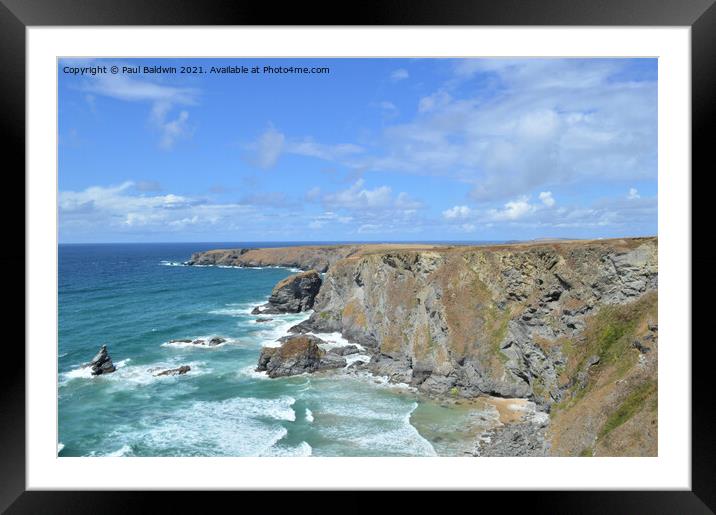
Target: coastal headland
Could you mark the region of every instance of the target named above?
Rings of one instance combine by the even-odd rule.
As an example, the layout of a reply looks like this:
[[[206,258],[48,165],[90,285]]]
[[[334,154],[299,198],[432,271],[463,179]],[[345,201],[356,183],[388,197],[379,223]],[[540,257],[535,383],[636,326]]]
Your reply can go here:
[[[561,456],[657,456],[658,242],[656,237],[594,240],[558,240],[482,246],[402,244],[361,244],[213,250],[193,254],[187,264],[251,267],[282,266],[321,273],[320,285],[313,275],[308,288],[305,277],[283,280],[262,312],[271,313],[283,306],[312,311],[309,318],[289,330],[295,335],[337,333],[366,350],[370,359],[352,365],[396,382],[409,384],[423,395],[452,402],[471,402],[477,398],[521,399],[537,406],[529,417],[503,417],[506,423],[476,444],[474,455]],[[301,347],[289,339],[284,344],[292,347],[290,367],[279,360],[281,351],[263,358],[277,370],[318,371],[324,358],[307,340]],[[316,355],[309,359],[295,353],[304,348]]]

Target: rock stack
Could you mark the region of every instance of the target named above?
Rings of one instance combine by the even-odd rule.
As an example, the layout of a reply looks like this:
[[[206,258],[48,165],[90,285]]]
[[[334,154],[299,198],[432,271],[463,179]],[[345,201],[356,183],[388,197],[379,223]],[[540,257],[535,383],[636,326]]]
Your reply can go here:
[[[116,369],[108,353],[106,345],[102,345],[99,351],[88,365],[91,369],[91,374],[95,376],[114,372]]]
[[[283,344],[279,347],[263,347],[258,362],[257,371],[266,371],[269,377],[275,377],[288,376],[328,369],[345,367],[346,361],[344,357],[332,351],[325,351],[319,347],[318,343],[325,343],[320,339],[311,335],[285,337],[279,340]]]

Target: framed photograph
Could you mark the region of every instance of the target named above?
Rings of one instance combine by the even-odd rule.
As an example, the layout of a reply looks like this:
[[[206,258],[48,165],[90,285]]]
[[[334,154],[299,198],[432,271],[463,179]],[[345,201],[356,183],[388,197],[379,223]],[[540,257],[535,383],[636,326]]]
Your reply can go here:
[[[706,165],[706,131],[712,125],[716,11],[711,2],[541,2],[528,5],[388,2],[346,19],[217,3],[148,6],[2,1],[4,139],[24,170],[26,254],[6,266],[25,270],[25,349],[13,348],[12,370],[3,375],[1,501],[9,513],[146,509],[146,490],[408,490],[531,491],[512,500],[531,507],[541,497],[548,512],[710,513],[716,504],[712,404],[706,396],[709,361],[692,334],[692,219],[692,168]],[[17,218],[18,208],[8,206],[7,220]]]

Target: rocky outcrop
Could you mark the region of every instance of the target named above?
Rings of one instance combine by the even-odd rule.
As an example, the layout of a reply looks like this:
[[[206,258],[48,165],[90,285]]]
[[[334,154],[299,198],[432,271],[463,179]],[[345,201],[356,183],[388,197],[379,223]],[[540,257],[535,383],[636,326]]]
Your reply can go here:
[[[547,418],[540,422],[526,421],[501,426],[488,432],[478,444],[472,455],[486,457],[540,457],[548,455],[549,445],[546,435]]]
[[[108,353],[107,346],[103,344],[96,355],[86,366],[91,368],[91,374],[94,376],[112,373],[116,371],[116,369]]]
[[[484,394],[532,399],[546,409],[570,394],[579,372],[602,366],[587,363],[593,349],[581,348],[589,322],[606,306],[628,305],[657,290],[657,238],[630,239],[523,244],[486,247],[445,247],[428,250],[387,251],[353,256],[334,263],[325,276],[310,319],[293,328],[294,333],[339,331],[345,338],[363,345],[374,353],[369,368],[374,372],[411,384],[426,393],[440,395],[452,390],[467,398]]]
[[[309,271],[296,274],[288,277],[276,284],[268,301],[268,303],[254,309],[251,314],[267,314],[296,313],[312,309],[315,298],[319,291],[322,282],[320,274],[314,270]]]
[[[256,370],[265,372],[271,378],[309,373],[329,369],[345,367],[347,360],[337,353],[323,350],[318,345],[324,341],[311,335],[285,337],[281,339],[281,347],[264,347],[261,352]]]
[[[152,374],[156,377],[163,376],[170,376],[183,375],[187,373],[191,370],[191,367],[187,365],[184,365],[177,368],[158,371]]]
[[[225,338],[219,337],[213,337],[207,340],[203,339],[172,339],[167,343],[174,344],[180,343],[183,344],[190,344],[198,346],[211,347],[219,346],[227,341]]]

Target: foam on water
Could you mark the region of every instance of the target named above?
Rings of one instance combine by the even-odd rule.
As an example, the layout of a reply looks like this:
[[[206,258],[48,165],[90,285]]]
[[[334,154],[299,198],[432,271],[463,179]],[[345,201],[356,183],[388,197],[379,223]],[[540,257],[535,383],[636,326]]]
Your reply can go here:
[[[250,397],[240,397],[219,401],[198,401],[185,408],[144,419],[140,427],[116,429],[110,436],[114,441],[119,440],[135,449],[139,446],[145,449],[144,455],[231,456],[251,456],[272,455],[274,445],[287,435],[287,429],[281,425],[281,421],[295,421],[295,413],[292,408],[294,401],[292,397],[283,396],[273,399],[262,399]]]
[[[190,266],[185,263],[181,262],[169,261],[162,260],[164,261],[160,261],[160,265],[165,266]]]
[[[255,370],[257,365],[253,364],[239,370],[238,373],[239,376],[249,377],[254,379],[263,380],[270,379],[265,371],[260,372]]]
[[[224,308],[215,309],[208,312],[209,314],[220,315],[225,315],[234,317],[247,316],[251,315],[251,311],[258,305],[266,303],[268,299],[268,296],[259,300],[242,303],[236,303],[226,304]]]
[[[365,354],[355,353],[357,354],[353,354],[345,356],[346,362],[346,368],[350,367],[353,363],[357,362],[361,362],[368,363],[371,359],[369,355]]]
[[[258,332],[258,338],[262,347],[278,347],[282,344],[275,340],[289,334],[288,330],[293,326],[298,324],[306,320],[310,317],[310,312],[303,312],[303,313],[283,315],[272,315],[275,319],[265,324],[265,328]]]
[[[197,361],[181,361],[176,358],[165,361],[139,365],[127,365],[132,360],[128,358],[115,363],[116,372],[93,376],[90,367],[79,367],[61,375],[62,379],[61,384],[65,384],[71,380],[80,379],[95,381],[106,381],[117,386],[130,388],[147,385],[157,381],[171,381],[190,376],[194,376],[211,373],[211,369],[207,367],[205,362]],[[155,376],[156,373],[162,370],[177,368],[183,365],[191,366],[191,370],[185,374],[173,376],[169,375],[161,376]]]
[[[322,428],[323,435],[333,440],[346,442],[352,447],[359,449],[361,453],[376,456],[396,454],[415,456],[436,456],[437,454],[430,442],[424,438],[410,422],[410,416],[418,404],[414,402],[401,412],[398,406],[394,405],[384,406],[380,409],[376,406],[371,407],[354,405],[335,405],[325,413],[347,418],[343,421],[335,421],[329,426]]]
[[[58,442],[57,448],[57,452],[58,454],[63,450],[65,446],[62,442]]]
[[[324,350],[328,350],[332,348],[343,347],[350,345],[354,345],[361,350],[365,350],[363,346],[357,343],[352,342],[343,337],[341,333],[337,332],[327,333],[316,333],[310,332],[306,334],[315,336],[323,340],[325,343],[319,344]]]
[[[93,379],[102,377],[105,378],[113,374],[111,374],[100,376],[93,376],[91,372],[91,367],[81,365],[60,375],[60,384],[63,384],[73,379]],[[114,363],[116,369],[118,370],[126,366],[132,359],[128,358]]]
[[[192,342],[184,342],[176,341],[172,342],[168,341],[161,344],[160,347],[169,347],[185,349],[185,348],[198,349],[217,349],[229,345],[234,345],[239,343],[237,340],[214,334],[212,335],[198,336],[189,338]],[[215,345],[208,345],[208,342],[215,337],[220,337],[226,340],[222,343]],[[191,343],[195,340],[204,340],[207,344],[205,345]]]
[[[118,457],[125,456],[129,455],[132,451],[132,448],[128,445],[123,445],[122,447],[115,451],[106,454],[105,456],[110,457]]]
[[[306,407],[305,414],[305,420],[310,423],[312,423],[314,420],[313,414],[311,410],[307,408]]]
[[[270,457],[310,457],[313,451],[312,447],[307,442],[303,441],[298,446],[292,447],[274,446],[270,448],[265,452],[261,454],[261,456]]]

